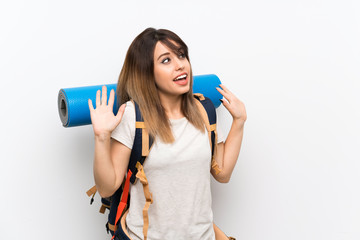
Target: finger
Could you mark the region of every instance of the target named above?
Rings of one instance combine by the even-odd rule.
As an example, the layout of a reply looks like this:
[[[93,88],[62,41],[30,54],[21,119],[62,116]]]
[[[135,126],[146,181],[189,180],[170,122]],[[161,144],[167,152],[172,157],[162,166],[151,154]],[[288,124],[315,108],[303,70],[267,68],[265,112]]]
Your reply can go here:
[[[112,109],[113,108],[115,95],[113,88],[110,92],[110,98],[109,96],[108,106]]]
[[[94,111],[94,106],[93,108],[92,100],[90,99],[88,99],[88,102],[90,113],[93,111]]]
[[[102,91],[98,90],[96,93],[96,107],[97,109],[100,105],[100,92]]]
[[[225,108],[230,112],[229,108],[230,106],[230,104],[227,100],[221,99],[220,100]]]
[[[122,104],[119,109],[117,115],[116,113],[116,118],[118,122],[120,122],[124,113],[124,112],[126,105],[127,104]]]
[[[231,92],[225,85],[221,84],[219,85],[224,91],[224,92],[232,94],[231,93]]]
[[[101,104],[103,105],[107,105],[107,89],[105,85],[102,87],[102,95]]]
[[[228,93],[227,93],[222,89],[218,87],[216,87],[217,91],[219,91],[219,93],[223,95],[227,100],[229,100],[229,96],[230,97]]]

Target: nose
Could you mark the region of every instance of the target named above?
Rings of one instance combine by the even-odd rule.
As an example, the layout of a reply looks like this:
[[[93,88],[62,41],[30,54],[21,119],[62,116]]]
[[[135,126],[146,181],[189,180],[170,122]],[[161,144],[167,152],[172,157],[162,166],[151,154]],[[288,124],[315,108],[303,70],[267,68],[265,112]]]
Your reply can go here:
[[[176,58],[175,65],[176,70],[183,70],[184,68],[184,63],[185,62],[181,61],[181,59]]]

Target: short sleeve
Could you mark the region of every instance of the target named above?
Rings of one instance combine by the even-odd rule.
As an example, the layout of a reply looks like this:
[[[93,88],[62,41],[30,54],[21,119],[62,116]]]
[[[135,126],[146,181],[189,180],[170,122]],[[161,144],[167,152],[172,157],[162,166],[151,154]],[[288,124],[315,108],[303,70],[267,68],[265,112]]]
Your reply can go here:
[[[217,143],[225,142],[225,139],[224,132],[219,123],[219,119],[217,116],[217,124],[216,128],[217,134]]]
[[[217,125],[217,143],[225,142],[224,134],[221,128]]]
[[[134,105],[131,101],[127,101],[126,104],[125,110],[120,123],[113,131],[111,135],[111,139],[112,138],[123,144],[127,147],[131,149],[132,149],[133,143],[135,136],[135,110]]]

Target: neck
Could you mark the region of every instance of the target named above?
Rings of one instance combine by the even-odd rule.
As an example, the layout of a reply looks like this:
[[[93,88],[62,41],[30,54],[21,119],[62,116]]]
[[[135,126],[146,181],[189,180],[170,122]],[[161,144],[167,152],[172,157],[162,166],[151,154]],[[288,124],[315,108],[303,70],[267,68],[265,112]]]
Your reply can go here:
[[[171,119],[179,119],[184,117],[184,115],[181,108],[182,100],[182,96],[169,96],[161,94],[159,94],[160,100],[163,107],[165,111],[168,118]]]

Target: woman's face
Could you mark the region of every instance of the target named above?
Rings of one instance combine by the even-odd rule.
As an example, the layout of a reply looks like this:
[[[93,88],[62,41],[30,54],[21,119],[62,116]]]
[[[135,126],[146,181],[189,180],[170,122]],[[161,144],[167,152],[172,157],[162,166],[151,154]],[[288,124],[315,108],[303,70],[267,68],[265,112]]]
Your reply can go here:
[[[176,54],[170,49],[159,41],[156,45],[154,51],[154,70],[155,82],[160,96],[168,96],[170,97],[179,96],[189,91],[190,89],[190,73],[191,67],[189,62],[184,54]]]

